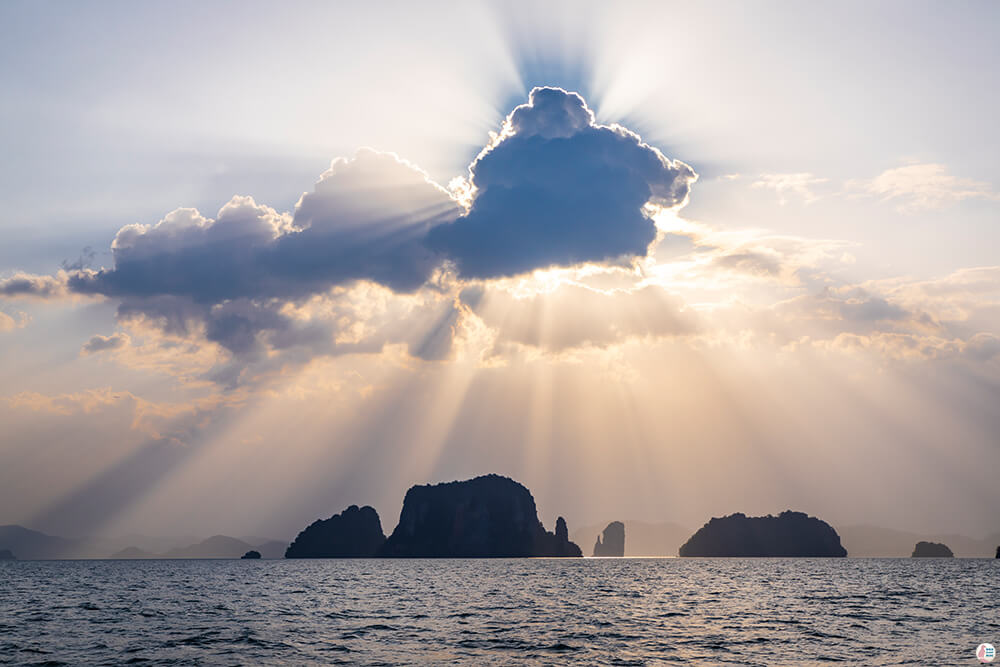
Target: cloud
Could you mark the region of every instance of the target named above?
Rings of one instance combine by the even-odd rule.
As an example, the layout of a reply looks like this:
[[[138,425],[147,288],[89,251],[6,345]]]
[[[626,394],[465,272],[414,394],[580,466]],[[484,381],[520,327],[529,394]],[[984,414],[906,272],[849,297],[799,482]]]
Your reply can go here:
[[[870,294],[865,290],[857,287],[833,288],[827,287],[817,294],[803,295],[777,305],[779,312],[805,318],[839,322],[845,324],[870,326],[914,319],[914,315],[907,310],[879,295]]]
[[[426,243],[453,261],[463,278],[498,278],[546,268],[645,255],[657,232],[645,208],[646,203],[672,208],[683,204],[697,175],[687,164],[668,158],[623,127],[598,125],[581,96],[556,88],[534,88],[527,104],[519,106],[509,115],[497,139],[480,154],[470,167],[470,182],[475,194],[470,210],[455,221],[432,228]]]
[[[114,268],[79,272],[71,275],[69,285],[73,291],[119,297],[184,297],[197,304],[216,304],[231,299],[300,299],[355,280],[371,280],[400,291],[413,291],[426,281],[439,260],[420,243],[429,228],[455,216],[461,211],[445,190],[431,182],[423,172],[391,154],[362,150],[352,159],[338,159],[321,176],[312,193],[303,194],[292,217],[255,202],[251,197],[237,196],[223,206],[215,219],[206,218],[194,209],[176,209],[155,225],[130,225],[119,231],[112,245]]]
[[[19,272],[8,278],[0,280],[0,297],[11,298],[35,298],[40,299],[59,298],[65,296],[67,292],[66,288],[67,274],[61,270],[56,276],[44,276],[28,274]]]
[[[15,329],[24,328],[30,322],[31,318],[27,313],[21,312],[18,313],[16,318],[0,310],[0,332],[11,331]]]
[[[364,281],[298,301],[237,299],[214,305],[193,304],[190,300],[172,297],[123,301],[118,309],[119,323],[131,333],[130,343],[115,360],[129,367],[164,373],[190,385],[208,381],[231,388],[253,384],[258,385],[309,363],[312,359],[357,354],[379,354],[388,346],[397,345],[412,357],[431,362],[451,357],[453,326],[457,317],[453,294],[431,285],[412,294],[398,293],[375,283]]]
[[[81,251],[77,259],[71,262],[68,260],[64,260],[60,263],[64,271],[78,271],[92,267],[96,257],[96,253],[91,246],[85,246]]]
[[[119,349],[125,347],[129,342],[129,335],[117,333],[110,336],[96,335],[92,337],[81,348],[81,355],[88,355],[105,351]]]
[[[971,337],[966,343],[965,352],[969,357],[976,361],[985,362],[994,358],[1000,356],[1000,336],[992,333],[980,332]]]
[[[160,403],[147,400],[127,391],[115,391],[110,388],[97,388],[71,393],[49,394],[27,391],[8,396],[0,397],[0,404],[16,410],[59,416],[86,415],[104,415],[110,410],[121,408],[131,416],[131,429],[152,438],[169,440],[178,443],[183,443],[185,439],[181,435],[192,430],[191,417],[202,418],[228,402],[218,397],[209,397],[178,403]]]
[[[886,170],[872,180],[856,180],[848,182],[847,188],[880,197],[884,201],[895,201],[899,210],[904,212],[922,209],[936,209],[946,204],[969,199],[977,199],[1000,200],[1000,194],[988,183],[965,178],[959,178],[949,173],[946,165],[935,163],[920,163],[907,165]]]
[[[717,256],[713,265],[726,269],[767,278],[776,278],[782,275],[784,268],[781,255],[770,249],[758,249],[752,250],[740,249]]]
[[[229,359],[210,373],[217,381],[235,385],[251,364],[274,368],[287,361],[348,352],[377,352],[387,344],[404,343],[413,356],[430,361],[449,357],[463,307],[454,299],[464,279],[501,278],[557,266],[621,261],[646,255],[657,234],[652,212],[682,206],[697,175],[688,165],[668,158],[623,127],[598,125],[581,96],[554,88],[535,88],[527,103],[514,109],[469,169],[469,178],[445,190],[416,167],[392,154],[363,149],[350,159],[337,159],[289,213],[281,213],[246,196],[234,196],[212,219],[193,208],[176,208],[155,224],[134,224],[120,228],[111,246],[112,267],[90,268],[96,253],[89,249],[54,276],[15,275],[0,282],[0,296],[50,298],[88,294],[117,300],[119,322],[129,328],[154,326],[167,336],[216,344],[229,353]],[[410,320],[378,320],[378,314],[335,313],[339,307],[324,305],[366,291],[363,285],[380,285],[396,302],[384,311]],[[124,335],[91,338],[80,351],[85,355],[130,344]]]
[[[864,288],[885,294],[887,298],[912,311],[920,311],[937,321],[960,325],[971,331],[1000,330],[1000,265],[961,269],[945,276],[916,281],[903,278],[885,279],[866,283]]]
[[[795,288],[826,283],[830,273],[844,264],[845,249],[852,248],[855,244],[833,239],[812,239],[789,235],[776,234],[763,229],[727,230],[717,229],[694,221],[682,220],[677,232],[690,239],[692,251],[679,257],[673,262],[662,262],[651,270],[672,283],[684,282],[703,289],[725,293],[728,297],[739,291],[745,292],[755,284],[787,288]]]
[[[798,173],[770,173],[760,174],[757,180],[751,184],[752,188],[773,190],[779,195],[779,205],[785,205],[788,200],[788,195],[794,194],[803,199],[806,204],[812,203],[819,198],[812,190],[812,186],[826,183],[828,179],[815,176],[807,171]]]
[[[946,340],[939,337],[914,335],[908,333],[874,332],[867,335],[843,333],[830,340],[816,342],[815,347],[848,353],[874,353],[881,358],[899,361],[921,361],[951,358],[961,353],[963,346],[961,341]]]
[[[245,196],[235,196],[211,219],[194,209],[182,208],[171,212],[155,225],[129,225],[120,230],[112,243],[113,267],[96,271],[83,269],[62,276],[67,289],[73,293],[96,294],[118,299],[119,322],[151,322],[168,334],[182,337],[197,336],[222,346],[241,362],[238,367],[263,359],[268,350],[311,349],[313,354],[333,353],[339,322],[308,322],[289,316],[286,307],[358,282],[375,282],[401,294],[412,293],[430,280],[442,259],[421,243],[430,227],[456,217],[462,210],[445,189],[431,182],[421,170],[391,154],[361,149],[353,159],[336,159],[310,192],[301,197],[292,214],[280,213]],[[29,290],[33,284],[48,285],[52,281],[43,277],[21,276],[11,289]]]
[[[760,230],[713,230],[676,215],[697,176],[687,164],[669,159],[623,127],[599,125],[581,97],[557,88],[536,88],[471,164],[467,181],[442,189],[421,170],[392,154],[363,149],[352,158],[335,160],[289,213],[279,212],[246,196],[235,196],[212,218],[190,208],[177,208],[155,224],[124,226],[113,239],[111,268],[89,268],[91,253],[52,276],[15,275],[0,281],[0,297],[52,298],[80,294],[114,298],[120,323],[129,333],[93,337],[81,347],[82,356],[112,349],[122,364],[153,367],[193,383],[211,381],[231,388],[285,374],[317,357],[383,352],[387,347],[424,361],[464,358],[480,349],[489,363],[516,346],[558,355],[568,350],[608,348],[631,340],[678,337],[743,341],[755,336],[784,345],[803,339],[842,350],[868,347],[894,358],[913,358],[938,347],[992,360],[1000,305],[993,268],[970,270],[938,281],[847,284],[837,278],[846,243],[779,236]],[[827,180],[804,173],[763,174],[752,186],[813,201],[813,187]],[[658,235],[662,252],[670,238],[684,240],[683,247],[646,262],[629,262],[636,257],[654,258]],[[189,370],[177,360],[190,355]],[[12,328],[7,315],[0,328]]]

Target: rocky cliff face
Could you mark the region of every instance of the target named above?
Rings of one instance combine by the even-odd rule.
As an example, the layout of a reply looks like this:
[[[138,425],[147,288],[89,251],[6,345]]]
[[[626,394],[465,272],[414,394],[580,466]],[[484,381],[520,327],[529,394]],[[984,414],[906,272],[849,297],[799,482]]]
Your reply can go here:
[[[557,521],[555,533],[546,532],[538,519],[535,503],[528,489],[511,479],[495,475],[486,475],[469,480],[431,485],[414,486],[406,494],[398,525],[379,551],[380,555],[388,557],[496,557],[581,556],[581,550],[569,540],[565,521],[560,517]]]
[[[615,521],[609,524],[604,530],[602,536],[598,536],[593,552],[593,556],[598,557],[623,557],[625,550],[625,526],[623,522]]]
[[[556,519],[555,533],[544,531],[540,522],[538,524],[542,531],[540,535],[536,556],[563,557],[582,557],[582,550],[574,543],[569,540],[568,529],[565,519],[561,516]]]
[[[939,557],[950,558],[955,556],[950,548],[944,544],[925,541],[917,542],[910,557]]]
[[[680,556],[725,557],[843,557],[847,555],[835,530],[826,522],[800,512],[786,511],[777,516],[751,517],[739,513],[720,518],[713,518],[693,535],[679,550]]]
[[[385,539],[377,512],[370,506],[360,507],[352,505],[340,514],[313,523],[300,533],[285,552],[285,558],[342,558],[375,556]]]

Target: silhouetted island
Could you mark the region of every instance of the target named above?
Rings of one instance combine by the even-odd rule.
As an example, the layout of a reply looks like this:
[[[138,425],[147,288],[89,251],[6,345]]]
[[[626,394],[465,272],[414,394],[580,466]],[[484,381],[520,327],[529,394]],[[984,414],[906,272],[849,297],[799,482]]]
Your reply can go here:
[[[248,550],[240,559],[261,559],[261,553],[255,550]]]
[[[602,536],[598,536],[593,551],[593,556],[598,557],[623,557],[625,550],[625,524],[619,521],[613,521],[603,530],[603,542]]]
[[[998,546],[996,550],[996,553],[995,558],[1000,559],[1000,546]]]
[[[910,557],[927,557],[950,558],[955,556],[949,547],[942,543],[938,543],[923,541],[917,542]]]
[[[369,506],[361,507],[351,505],[341,513],[324,520],[317,520],[301,532],[285,551],[285,558],[354,558],[375,556],[386,539],[382,531],[380,520],[376,510]]]
[[[16,558],[10,549],[0,549],[0,560],[16,560]]]
[[[577,545],[569,541],[566,523],[562,516],[557,519],[555,533],[547,532],[538,519],[534,500],[527,488],[511,479],[490,473],[470,480],[411,487],[406,494],[398,525],[379,551],[379,555],[387,557],[579,557],[583,554]]]
[[[841,544],[838,534],[829,524],[817,518],[798,512],[787,510],[777,516],[749,517],[739,512],[722,518],[713,518],[693,535],[679,550],[679,556],[696,557],[844,557],[848,554]]]

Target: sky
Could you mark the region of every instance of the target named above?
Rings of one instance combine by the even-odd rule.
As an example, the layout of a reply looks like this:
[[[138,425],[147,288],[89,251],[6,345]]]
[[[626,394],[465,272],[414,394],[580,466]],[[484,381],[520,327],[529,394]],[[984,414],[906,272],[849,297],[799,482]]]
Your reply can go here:
[[[13,0],[0,4],[0,520],[63,535],[260,535],[283,538],[352,504],[371,504],[391,532],[408,486],[497,472],[530,488],[547,527],[561,514],[572,527],[613,519],[671,521],[694,527],[722,514],[806,511],[837,525],[862,524],[978,537],[998,530],[1000,445],[1000,88],[993,85],[1000,62],[1000,5],[991,2],[413,3],[46,2]]]

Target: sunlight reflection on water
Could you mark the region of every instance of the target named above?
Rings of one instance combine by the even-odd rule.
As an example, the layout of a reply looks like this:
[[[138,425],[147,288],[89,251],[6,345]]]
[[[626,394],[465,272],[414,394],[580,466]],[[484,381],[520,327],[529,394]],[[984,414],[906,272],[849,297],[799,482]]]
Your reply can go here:
[[[866,664],[975,664],[974,649],[982,641],[1000,642],[1000,614],[996,582],[1000,561],[964,559],[544,559],[532,560],[85,561],[0,563],[0,664],[302,664],[415,664],[464,662],[470,664],[718,664],[795,665],[823,662]]]

